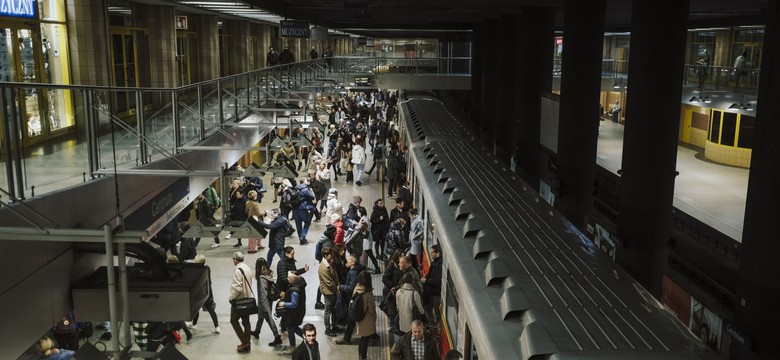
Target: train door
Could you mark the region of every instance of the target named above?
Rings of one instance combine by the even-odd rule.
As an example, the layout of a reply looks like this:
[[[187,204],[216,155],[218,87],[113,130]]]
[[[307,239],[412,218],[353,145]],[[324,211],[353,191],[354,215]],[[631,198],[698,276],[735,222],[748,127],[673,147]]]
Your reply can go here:
[[[687,105],[684,109],[682,132],[681,141],[684,143],[691,143],[691,128],[693,112],[693,108]]]

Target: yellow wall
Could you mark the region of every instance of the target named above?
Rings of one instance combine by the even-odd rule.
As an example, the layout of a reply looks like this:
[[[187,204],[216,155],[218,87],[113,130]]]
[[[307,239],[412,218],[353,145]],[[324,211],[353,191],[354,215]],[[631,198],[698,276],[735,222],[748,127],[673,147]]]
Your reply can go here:
[[[723,164],[749,168],[752,154],[752,149],[748,149],[731,146],[720,145],[706,140],[705,143],[705,156],[706,158],[715,162]]]

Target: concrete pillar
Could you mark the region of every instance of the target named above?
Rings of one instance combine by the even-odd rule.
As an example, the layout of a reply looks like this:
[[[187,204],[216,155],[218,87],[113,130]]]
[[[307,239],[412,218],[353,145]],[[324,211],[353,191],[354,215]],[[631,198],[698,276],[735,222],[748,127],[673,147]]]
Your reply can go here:
[[[241,20],[226,20],[222,23],[227,34],[227,48],[229,52],[228,63],[228,74],[236,74],[248,71],[248,60],[249,56],[248,52],[249,30],[249,22]]]
[[[481,132],[481,143],[486,146],[490,152],[495,154],[495,143],[497,139],[496,119],[499,115],[497,108],[499,103],[498,98],[500,94],[499,88],[501,83],[500,60],[502,56],[502,51],[505,44],[503,36],[499,35],[501,28],[500,21],[496,19],[491,19],[485,25],[485,33],[483,39],[485,47],[483,82],[481,103],[482,107],[480,112],[482,117],[476,125],[482,127]]]
[[[486,27],[484,23],[475,24],[473,38],[472,66],[471,87],[471,95],[470,118],[473,128],[473,133],[478,138],[482,136],[481,128],[479,124],[482,117],[482,106],[483,86],[485,69],[486,55],[485,37]]]
[[[136,22],[136,26],[149,29],[150,76],[152,87],[173,87],[178,86],[177,76],[178,66],[176,59],[176,41],[175,18],[175,8],[171,6],[141,5],[134,8],[137,13],[133,15]]]
[[[776,101],[780,86],[780,34],[780,2],[771,1],[766,14],[766,25],[757,102],[756,123],[746,203],[746,208],[742,244],[739,256],[739,282],[735,312],[734,326],[740,334],[748,336],[752,341],[752,349],[746,350],[733,337],[731,344],[731,359],[762,359],[775,358],[780,351],[780,344],[776,339],[777,325],[780,320],[780,313],[775,310],[780,293],[780,268],[778,260],[780,249],[777,226],[780,222],[778,207],[780,203],[780,174],[777,170],[780,162],[780,146],[776,143],[780,137],[780,102]]]
[[[197,81],[204,81],[219,78],[219,33],[216,16],[210,15],[189,15],[190,22],[196,24],[190,28],[197,32],[199,59],[199,67],[193,70],[197,72]]]
[[[72,77],[72,84],[93,85],[105,85],[111,83],[110,62],[108,47],[109,41],[108,37],[105,0],[73,0],[66,3],[66,12],[68,27],[68,35]]]
[[[494,97],[493,105],[495,117],[490,119],[493,123],[493,127],[495,146],[495,155],[504,163],[509,164],[516,144],[516,133],[520,116],[523,115],[522,110],[515,105],[518,98],[520,84],[519,79],[520,67],[516,65],[521,56],[520,48],[511,42],[504,42],[500,44],[494,43],[493,48],[494,53],[492,57],[497,60],[497,64],[493,64],[497,73],[497,81],[493,87],[499,91]],[[520,31],[520,15],[512,14],[501,15],[499,22],[500,32],[492,36],[506,39],[518,39],[524,35]]]
[[[520,53],[517,59],[518,78],[516,83],[517,93],[516,101],[512,103],[517,115],[517,127],[513,134],[517,150],[515,154],[516,172],[536,190],[539,186],[539,180],[547,163],[547,154],[539,144],[541,112],[540,99],[540,93],[552,91],[552,73],[554,49],[551,45],[554,37],[555,8],[547,8],[535,7],[524,9],[520,16],[519,29],[518,48]]]
[[[677,151],[681,93],[682,89],[680,76],[683,72],[686,36],[686,27],[689,5],[687,0],[636,0],[633,5],[630,64],[628,84],[630,91],[626,106],[626,119],[617,230],[620,243],[616,251],[617,261],[653,294],[659,297],[663,271],[666,267],[667,247],[671,230],[671,220]]]
[[[586,2],[575,0],[566,0],[564,10],[564,45],[563,49],[557,166],[559,186],[555,206],[580,230],[585,231],[585,216],[593,209],[593,183],[595,176],[597,137],[599,117],[598,112],[601,78],[601,56],[602,52],[605,12],[605,0],[598,0]]]

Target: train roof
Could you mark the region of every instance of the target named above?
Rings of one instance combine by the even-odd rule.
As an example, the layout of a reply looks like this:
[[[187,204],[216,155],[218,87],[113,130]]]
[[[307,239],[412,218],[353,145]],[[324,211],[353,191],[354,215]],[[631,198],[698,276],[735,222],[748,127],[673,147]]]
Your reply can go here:
[[[529,358],[539,355],[550,355],[557,359],[617,358],[622,359],[698,359],[715,358],[715,354],[696,339],[641,286],[590,242],[571,230],[561,215],[538,196],[533,189],[512,173],[483,147],[475,142],[455,117],[445,110],[442,103],[425,97],[402,102],[402,120],[409,133],[406,139],[430,221],[434,221],[447,262],[458,265],[448,267],[470,318],[469,325],[473,336],[488,342],[479,352],[489,358]]]

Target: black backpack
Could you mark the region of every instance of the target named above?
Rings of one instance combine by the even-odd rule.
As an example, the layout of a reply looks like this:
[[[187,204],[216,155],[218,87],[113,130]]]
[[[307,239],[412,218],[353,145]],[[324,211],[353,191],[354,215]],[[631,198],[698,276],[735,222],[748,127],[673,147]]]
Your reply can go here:
[[[296,209],[300,206],[301,202],[301,197],[300,190],[294,187],[289,187],[284,193],[282,201],[288,206],[294,209]]]
[[[267,293],[269,305],[270,304],[279,299],[280,294],[277,287],[275,282],[273,281],[269,281],[268,288],[268,295]]]
[[[349,321],[355,322],[359,322],[363,320],[365,316],[365,313],[363,309],[363,300],[362,294],[357,294],[357,293],[353,295],[351,300],[348,306],[348,311],[347,316]]]

